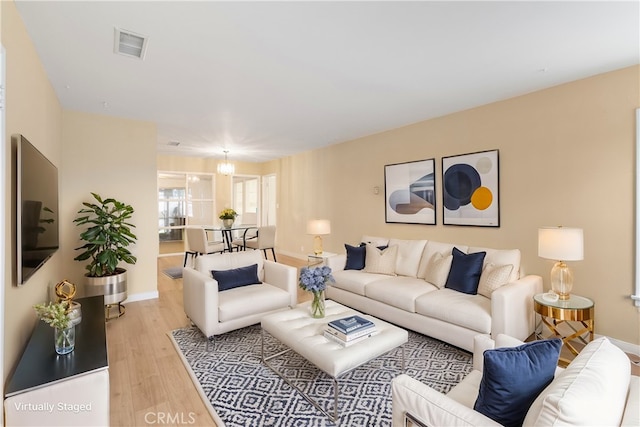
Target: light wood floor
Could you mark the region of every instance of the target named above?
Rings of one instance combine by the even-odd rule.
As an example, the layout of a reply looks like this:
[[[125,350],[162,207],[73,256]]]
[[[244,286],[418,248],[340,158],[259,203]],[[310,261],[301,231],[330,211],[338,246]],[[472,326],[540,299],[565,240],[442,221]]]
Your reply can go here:
[[[161,272],[167,268],[182,265],[182,256],[158,257],[158,284],[159,298],[126,304],[126,312],[123,317],[107,322],[107,334],[111,396],[110,407],[110,426],[142,426],[157,425],[168,426],[175,425],[212,426],[216,425],[210,416],[167,333],[190,324],[183,311],[182,298],[182,279],[173,280]],[[306,264],[304,261],[279,255],[277,261],[298,267]],[[299,289],[299,301],[309,298]]]

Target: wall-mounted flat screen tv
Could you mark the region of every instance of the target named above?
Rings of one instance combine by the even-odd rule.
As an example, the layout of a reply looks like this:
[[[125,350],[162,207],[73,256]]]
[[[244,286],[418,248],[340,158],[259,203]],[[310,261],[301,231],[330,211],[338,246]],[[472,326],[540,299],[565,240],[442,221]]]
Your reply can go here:
[[[58,188],[58,171],[55,165],[51,162],[22,135],[16,135],[16,167],[17,189],[16,194],[17,218],[17,281],[18,285],[24,284],[56,251],[59,247]]]

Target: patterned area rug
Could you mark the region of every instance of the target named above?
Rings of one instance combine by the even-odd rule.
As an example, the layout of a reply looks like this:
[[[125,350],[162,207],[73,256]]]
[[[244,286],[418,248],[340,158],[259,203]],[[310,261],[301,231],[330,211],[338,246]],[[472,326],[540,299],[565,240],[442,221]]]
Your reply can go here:
[[[228,427],[267,426],[334,426],[332,422],[261,362],[261,329],[258,324],[216,337],[212,351],[206,351],[206,339],[196,327],[174,330],[170,335],[201,388],[201,394],[209,400],[217,415]],[[341,426],[391,426],[391,380],[400,374],[402,350],[396,350],[376,359],[340,377],[339,414]],[[442,342],[410,331],[409,340],[405,347],[405,373],[445,393],[464,378],[472,369],[471,354]],[[333,384],[329,377],[294,352],[288,352],[270,362],[307,393],[317,400],[323,408],[329,409],[333,400]],[[286,347],[270,336],[267,342],[268,354]]]

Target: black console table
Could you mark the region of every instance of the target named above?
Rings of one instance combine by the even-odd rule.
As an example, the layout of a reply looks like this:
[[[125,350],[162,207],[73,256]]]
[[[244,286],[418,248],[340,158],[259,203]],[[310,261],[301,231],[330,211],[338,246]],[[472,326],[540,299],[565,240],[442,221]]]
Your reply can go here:
[[[89,425],[109,425],[109,397],[108,364],[104,302],[104,296],[94,296],[76,300],[81,304],[82,320],[76,327],[75,349],[67,355],[58,355],[54,348],[54,328],[41,321],[38,322],[13,375],[9,379],[5,393],[5,411],[7,425],[27,424],[40,425]]]

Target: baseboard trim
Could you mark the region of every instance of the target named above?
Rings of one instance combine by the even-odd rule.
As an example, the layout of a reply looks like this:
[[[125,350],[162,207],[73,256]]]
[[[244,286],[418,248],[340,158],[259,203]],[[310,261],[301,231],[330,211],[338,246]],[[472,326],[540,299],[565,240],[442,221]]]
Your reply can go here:
[[[637,345],[627,342],[616,339],[615,338],[607,337],[612,343],[624,351],[624,352],[638,356],[640,356],[640,345]],[[597,334],[596,337],[600,337]]]
[[[156,299],[160,296],[158,291],[151,291],[153,292],[139,293],[131,295],[128,296],[123,303],[128,303],[152,299]]]

